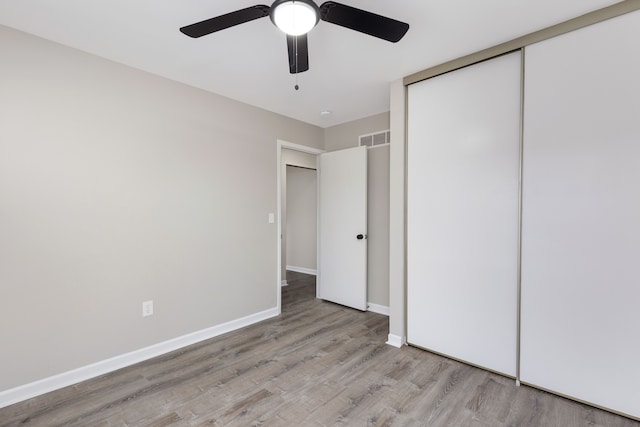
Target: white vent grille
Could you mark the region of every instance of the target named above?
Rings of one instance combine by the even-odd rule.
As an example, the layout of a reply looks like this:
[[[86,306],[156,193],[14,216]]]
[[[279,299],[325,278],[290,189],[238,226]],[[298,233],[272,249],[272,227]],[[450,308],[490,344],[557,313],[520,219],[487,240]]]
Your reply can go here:
[[[366,146],[370,148],[378,146],[386,145],[390,143],[390,130],[386,130],[377,132],[369,134],[359,136],[359,146]]]

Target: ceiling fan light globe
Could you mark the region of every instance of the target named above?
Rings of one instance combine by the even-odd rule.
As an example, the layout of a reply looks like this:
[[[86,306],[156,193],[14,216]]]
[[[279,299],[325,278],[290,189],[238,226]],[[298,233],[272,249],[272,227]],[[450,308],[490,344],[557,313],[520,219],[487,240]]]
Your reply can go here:
[[[292,0],[278,3],[274,6],[272,12],[272,19],[276,26],[288,35],[295,36],[306,34],[317,24],[319,17],[317,8],[314,3],[310,4],[307,2],[298,0],[298,1]]]

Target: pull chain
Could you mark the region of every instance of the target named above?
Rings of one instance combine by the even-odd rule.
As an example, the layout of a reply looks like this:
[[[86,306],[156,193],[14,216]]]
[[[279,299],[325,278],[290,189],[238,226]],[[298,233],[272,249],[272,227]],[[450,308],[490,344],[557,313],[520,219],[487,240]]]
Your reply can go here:
[[[294,88],[297,92],[299,90],[298,79],[298,36],[293,36],[294,38],[294,44],[295,66],[295,84]],[[296,9],[294,7],[293,12],[294,10],[294,14],[293,18],[295,22],[295,13]],[[293,3],[295,7],[295,0],[293,0]]]
[[[298,36],[295,36],[294,43],[295,64],[295,83],[296,83],[294,87],[296,91],[299,90],[298,79]]]

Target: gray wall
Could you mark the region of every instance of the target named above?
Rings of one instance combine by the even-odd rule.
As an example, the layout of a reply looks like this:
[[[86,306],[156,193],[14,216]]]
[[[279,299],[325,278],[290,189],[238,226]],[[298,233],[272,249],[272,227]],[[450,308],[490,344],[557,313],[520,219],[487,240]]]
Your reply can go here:
[[[0,275],[0,333],[3,349],[0,355],[0,390],[8,389],[189,333],[276,307],[276,226],[267,222],[268,213],[276,211],[276,139],[301,142],[322,149],[324,130],[130,68],[0,26]],[[141,318],[141,302],[150,299],[155,301],[155,315]]]
[[[324,147],[326,151],[334,151],[359,146],[358,136],[389,129],[390,122],[390,118],[389,112],[383,113],[338,125],[325,128],[325,138]]]
[[[287,175],[288,165],[303,167],[312,169],[316,168],[316,155],[290,149],[281,149],[281,203],[281,230],[282,234],[281,247],[281,278],[282,282],[286,282],[287,250],[287,242],[288,238],[287,233]],[[317,249],[317,234],[314,241]],[[317,211],[316,213],[316,230],[317,228]],[[314,265],[318,264],[316,259]],[[305,145],[303,140],[301,145]]]
[[[388,307],[389,303],[389,191],[389,146],[375,147],[368,150],[368,259],[368,298],[369,302]]]
[[[390,177],[389,246],[389,343],[399,347],[406,342],[406,302],[405,279],[405,171],[405,158],[406,154],[405,139],[406,107],[406,91],[401,79],[390,83],[390,128],[393,142],[390,147]]]
[[[368,302],[386,307],[389,307],[389,189],[389,146],[372,148],[368,150],[368,297]],[[339,125],[331,127],[325,129],[325,150],[332,151],[359,146],[358,136],[389,129],[389,113],[384,113]],[[403,144],[403,139],[397,142]],[[392,146],[394,137],[392,133]]]
[[[286,265],[292,269],[316,270],[317,258],[317,174],[315,169],[309,169],[293,166],[287,166],[287,219],[286,228],[287,244]]]

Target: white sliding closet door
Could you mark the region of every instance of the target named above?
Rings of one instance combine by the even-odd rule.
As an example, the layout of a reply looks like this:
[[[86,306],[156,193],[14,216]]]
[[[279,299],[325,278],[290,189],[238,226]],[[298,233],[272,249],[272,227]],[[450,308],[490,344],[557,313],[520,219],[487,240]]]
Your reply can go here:
[[[512,376],[516,374],[518,216],[519,205],[521,54],[516,52],[410,85],[408,97],[408,214],[407,252],[408,272],[408,339],[411,344]]]
[[[525,382],[640,418],[640,154],[640,57],[638,45],[640,38],[640,12],[633,12],[526,48],[523,228],[521,380]]]

